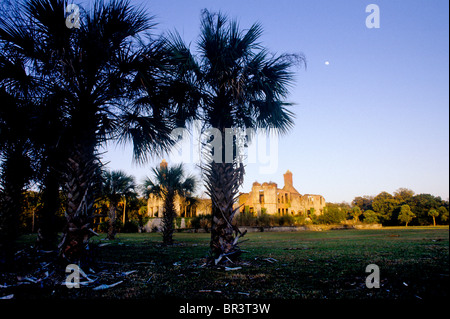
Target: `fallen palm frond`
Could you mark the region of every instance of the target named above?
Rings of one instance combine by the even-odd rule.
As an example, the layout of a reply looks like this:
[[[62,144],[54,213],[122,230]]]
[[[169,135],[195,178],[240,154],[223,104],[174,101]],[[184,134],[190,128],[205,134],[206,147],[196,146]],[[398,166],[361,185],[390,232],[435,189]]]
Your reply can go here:
[[[273,258],[269,257],[269,258],[262,259],[266,261],[267,261],[271,263],[277,262],[279,261]]]
[[[118,281],[120,282],[117,282],[113,284],[102,284],[92,289],[95,290],[103,290],[111,288],[116,286],[124,282],[122,281]]]
[[[57,250],[44,252],[31,247],[19,251],[15,254],[17,259],[21,264],[25,264],[29,267],[29,271],[20,274],[8,273],[2,273],[0,277],[1,282],[0,287],[1,291],[5,296],[0,296],[0,299],[14,299],[15,294],[13,292],[19,287],[27,286],[33,289],[38,288],[52,289],[54,292],[61,287],[87,289],[92,289],[92,291],[98,291],[113,288],[129,280],[134,280],[129,277],[138,272],[136,269],[128,270],[114,270],[110,268],[124,265],[120,263],[114,263],[102,262],[95,266],[96,270],[89,268],[84,269],[75,264],[70,265],[70,268],[66,268],[60,261]],[[136,264],[154,265],[154,262],[139,262]],[[100,264],[108,264],[106,268]],[[77,289],[72,290],[77,292]]]
[[[242,269],[242,267],[225,267],[225,271],[232,271]]]

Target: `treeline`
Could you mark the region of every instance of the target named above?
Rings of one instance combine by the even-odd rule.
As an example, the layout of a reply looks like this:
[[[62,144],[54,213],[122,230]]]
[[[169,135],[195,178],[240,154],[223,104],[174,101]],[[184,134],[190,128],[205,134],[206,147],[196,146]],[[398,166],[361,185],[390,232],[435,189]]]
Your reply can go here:
[[[372,223],[380,223],[385,226],[410,225],[424,225],[449,224],[449,200],[441,200],[441,197],[428,194],[415,194],[412,190],[405,188],[400,188],[392,194],[386,192],[382,192],[375,196],[361,196],[355,197],[351,203],[328,203],[323,214],[317,217],[318,221],[324,223],[338,223],[347,220],[354,220],[355,222]]]
[[[117,217],[114,222],[115,229],[119,232],[138,232],[147,222],[149,218],[147,215],[147,197],[139,195],[138,191],[132,191],[123,196],[115,203],[110,200],[112,193],[103,192],[103,194],[96,199],[93,229],[97,232],[107,233],[110,225],[110,216],[111,205],[115,206]],[[22,209],[19,216],[19,234],[37,233],[41,222],[39,211],[43,204],[43,193],[40,191],[28,190],[24,192],[24,199]],[[66,222],[65,213],[66,197],[64,193],[60,192],[59,206],[55,213],[54,224],[54,229],[58,232],[62,232]],[[0,200],[3,195],[0,191]]]
[[[264,213],[259,216],[254,216],[248,213],[243,212],[237,215],[234,221],[237,225],[266,227],[275,226],[299,226],[307,224],[338,224],[344,222],[373,224],[380,223],[386,226],[409,225],[449,225],[449,202],[444,200],[439,197],[428,194],[416,194],[411,190],[402,188],[391,194],[383,192],[375,196],[358,196],[350,203],[328,203],[322,214],[298,215],[271,215]],[[147,215],[147,196],[141,196],[135,191],[130,191],[115,204],[118,213],[115,222],[115,227],[118,232],[137,232],[146,224],[149,219]],[[38,220],[39,216],[36,213],[42,205],[42,193],[30,190],[25,193],[25,199],[22,213],[20,217],[20,229],[22,233],[32,233],[37,231]],[[95,230],[99,232],[107,232],[110,223],[108,213],[111,207],[110,193],[105,192],[96,202],[96,216]],[[209,230],[211,226],[211,216],[200,216],[190,219],[186,219],[186,227]],[[57,212],[55,222],[55,228],[62,232],[65,221],[64,213],[65,209],[64,193],[60,193],[60,206]]]
[[[257,216],[247,212],[243,212],[238,215],[235,222],[239,225],[244,226],[270,227],[271,226],[300,226],[308,224],[335,224],[346,223],[353,224],[357,223],[376,224],[382,224],[383,226],[418,225],[448,225],[449,221],[449,201],[442,200],[440,197],[427,194],[419,194],[415,195],[414,191],[404,188],[400,188],[392,194],[386,192],[382,192],[375,196],[361,196],[355,197],[351,203],[327,203],[322,214],[317,214],[313,213],[290,215],[271,215],[264,213]]]

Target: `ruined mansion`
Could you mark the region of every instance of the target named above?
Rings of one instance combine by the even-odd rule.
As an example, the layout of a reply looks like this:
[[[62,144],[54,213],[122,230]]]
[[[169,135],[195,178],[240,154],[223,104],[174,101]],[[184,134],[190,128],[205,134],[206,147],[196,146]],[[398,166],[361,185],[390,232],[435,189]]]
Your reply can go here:
[[[262,184],[254,182],[250,193],[240,193],[238,202],[235,205],[240,207],[240,212],[248,212],[255,216],[259,216],[263,213],[274,215],[297,215],[299,214],[309,218],[313,214],[317,215],[322,213],[325,206],[325,201],[324,196],[308,194],[301,195],[293,186],[293,174],[288,170],[284,175],[284,184],[283,188],[278,188],[277,184],[272,182],[265,182]],[[211,214],[211,199],[203,197],[202,198],[194,197],[188,199],[182,198],[177,195],[174,203],[176,212],[178,217],[194,217],[200,215]],[[150,195],[147,202],[148,214],[149,217],[162,217],[164,204],[164,200],[154,195]],[[167,165],[167,162],[163,160],[160,165]]]
[[[266,213],[272,215],[303,215],[308,217],[314,214],[318,215],[323,213],[323,210],[326,204],[323,196],[319,195],[307,194],[302,195],[293,187],[293,174],[288,170],[284,175],[284,184],[283,188],[278,188],[277,184],[273,182],[265,182],[261,184],[257,182],[253,183],[250,193],[241,193],[239,197],[240,212],[245,211],[258,216],[262,213]]]

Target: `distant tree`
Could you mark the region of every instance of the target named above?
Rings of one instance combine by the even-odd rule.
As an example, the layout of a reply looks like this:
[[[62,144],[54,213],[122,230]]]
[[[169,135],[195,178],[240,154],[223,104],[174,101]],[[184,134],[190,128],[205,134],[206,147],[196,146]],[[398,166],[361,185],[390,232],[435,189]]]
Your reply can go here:
[[[362,211],[371,210],[373,209],[372,204],[373,200],[373,196],[369,196],[365,195],[366,196],[361,196],[355,197],[351,204],[354,206],[358,206],[361,210]]]
[[[399,203],[403,203],[407,201],[409,199],[414,196],[415,192],[410,189],[404,188],[398,188],[394,193],[394,199],[396,199]]]
[[[359,220],[359,218],[362,213],[362,212],[359,206],[354,206],[351,211],[351,214],[355,222],[358,222]]]
[[[145,197],[141,197],[133,196],[128,200],[126,201],[127,211],[127,216],[128,220],[137,223],[138,227],[142,227],[148,222],[149,218],[147,212],[147,207],[148,201]]]
[[[370,224],[374,224],[379,222],[379,216],[375,211],[371,210],[368,210],[363,213],[364,219],[364,223]]]
[[[444,203],[440,197],[437,197],[430,194],[419,194],[412,197],[406,202],[410,207],[412,211],[417,217],[416,221],[420,225],[430,225],[430,215],[428,214],[431,209],[435,209],[436,210],[440,208]]]
[[[436,217],[440,216],[439,215],[439,211],[435,209],[430,209],[428,213],[428,215],[432,217],[433,221],[433,226],[436,226]]]
[[[447,209],[443,206],[441,206],[441,208],[440,206],[438,210],[439,212],[440,217],[441,215],[441,219],[444,223],[445,222],[447,221],[449,217],[449,213]]]
[[[414,213],[412,212],[409,206],[405,204],[401,206],[401,210],[399,215],[398,218],[399,221],[402,222],[406,223],[405,227],[406,226],[407,226],[410,221],[415,217]]]
[[[111,240],[115,239],[116,231],[116,212],[119,201],[135,193],[136,185],[133,176],[129,175],[122,171],[118,170],[114,170],[112,171],[105,171],[103,175],[104,176],[103,189],[103,193],[105,197],[109,200],[109,218],[108,239]]]
[[[38,192],[29,190],[25,192],[24,209],[21,216],[21,227],[23,231],[28,232],[34,233],[36,230],[36,225],[37,215],[36,213],[42,204],[41,194]]]
[[[324,208],[324,212],[319,216],[318,217],[317,221],[322,224],[336,224],[341,222],[345,220],[347,216],[347,211],[345,208],[339,207],[339,204],[328,203],[326,207]]]
[[[173,243],[174,221],[176,214],[174,203],[176,196],[185,197],[194,192],[196,184],[196,179],[192,176],[185,177],[185,173],[182,164],[169,168],[165,162],[162,162],[160,166],[153,169],[153,179],[147,178],[144,182],[144,193],[147,198],[151,193],[164,200],[163,220],[162,222],[163,242],[164,245],[172,245]]]
[[[372,202],[373,210],[378,213],[379,217],[383,223],[388,224],[392,223],[391,222],[392,215],[394,211],[398,204],[398,201],[390,194],[386,192],[381,192],[381,193],[374,197],[373,204]]]

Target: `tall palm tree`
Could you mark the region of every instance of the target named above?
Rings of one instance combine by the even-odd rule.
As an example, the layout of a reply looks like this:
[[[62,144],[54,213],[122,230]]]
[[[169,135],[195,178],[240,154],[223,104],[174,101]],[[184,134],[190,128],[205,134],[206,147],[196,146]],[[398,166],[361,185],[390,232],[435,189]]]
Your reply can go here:
[[[101,165],[98,147],[111,139],[123,142],[133,141],[135,160],[143,161],[151,154],[159,153],[173,144],[170,134],[173,127],[172,118],[164,115],[167,98],[158,87],[157,78],[162,77],[160,65],[164,51],[158,41],[149,38],[150,44],[144,46],[142,36],[148,34],[153,28],[152,20],[146,13],[132,6],[129,1],[115,0],[109,2],[95,1],[91,11],[80,10],[80,29],[70,29],[65,26],[67,0],[25,0],[19,5],[14,19],[0,17],[0,40],[25,61],[28,74],[37,78],[43,96],[55,97],[52,103],[47,103],[44,98],[40,104],[43,111],[56,105],[64,126],[58,128],[51,138],[42,139],[47,148],[46,155],[57,154],[59,149],[67,150],[62,157],[47,162],[47,182],[54,182],[48,192],[54,194],[59,182],[67,194],[66,216],[67,221],[59,247],[61,257],[71,262],[79,262],[86,253],[86,246],[89,239],[94,233],[91,229],[94,200],[99,192]],[[149,93],[145,105],[130,102],[144,90]]]
[[[134,194],[135,194],[136,186],[133,176],[129,175],[122,171],[118,170],[114,170],[112,171],[105,171],[103,175],[104,180],[103,183],[103,191],[104,197],[109,200],[109,223],[108,234],[107,238],[111,240],[115,239],[116,229],[116,212],[119,201]]]
[[[145,179],[143,186],[145,196],[148,198],[150,194],[153,194],[164,201],[163,219],[162,224],[163,244],[168,245],[172,245],[173,243],[174,221],[176,214],[174,203],[176,196],[182,197],[188,197],[195,190],[196,182],[194,176],[189,176],[185,177],[184,169],[182,164],[177,165],[170,168],[164,160],[160,166],[152,169],[154,175],[152,179],[150,178]]]
[[[271,54],[258,42],[263,30],[259,24],[254,24],[247,30],[241,30],[236,21],[231,21],[221,13],[214,13],[204,10],[202,13],[200,38],[197,44],[198,52],[192,52],[177,33],[170,34],[168,48],[178,67],[175,73],[179,81],[184,84],[179,88],[197,102],[198,109],[197,116],[204,124],[204,129],[217,128],[222,134],[222,150],[213,150],[209,155],[219,151],[219,160],[211,160],[204,166],[206,187],[212,201],[211,257],[209,262],[216,263],[225,260],[224,255],[231,259],[241,254],[236,240],[242,235],[237,227],[233,227],[232,221],[237,210],[233,207],[238,195],[238,190],[243,180],[244,169],[237,157],[238,142],[233,141],[232,161],[226,161],[225,128],[259,129],[271,132],[286,133],[293,125],[294,114],[285,108],[290,104],[285,102],[293,79],[292,67],[305,61],[301,54],[285,54],[277,56]]]

